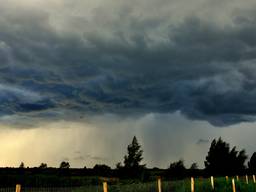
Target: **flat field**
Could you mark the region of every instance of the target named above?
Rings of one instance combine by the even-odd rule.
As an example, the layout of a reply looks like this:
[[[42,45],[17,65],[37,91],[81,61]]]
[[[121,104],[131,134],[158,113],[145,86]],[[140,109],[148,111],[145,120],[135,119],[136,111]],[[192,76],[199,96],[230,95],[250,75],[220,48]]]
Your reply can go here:
[[[159,192],[158,185],[157,181],[146,182],[142,182],[130,180],[119,180],[115,182],[109,182],[107,188],[109,192]],[[194,192],[233,192],[232,183],[232,176],[227,180],[223,177],[214,178],[214,188],[212,187],[210,178],[205,178],[199,177],[201,178],[194,178]],[[21,192],[103,192],[103,184],[100,180],[99,182],[92,184],[88,183],[80,187],[52,187],[54,186],[48,187],[25,187],[21,186]],[[172,181],[167,179],[161,181],[161,192],[191,192],[191,178],[186,178],[188,179]],[[240,180],[234,179],[236,192],[256,192],[256,183],[254,183],[252,178],[250,175],[248,178],[248,184],[245,177],[239,177]],[[15,192],[15,187],[0,187],[0,192]]]
[[[233,192],[232,184],[232,180],[230,177],[227,181],[225,177],[214,178],[214,190],[212,187],[211,182],[209,178],[195,178],[194,191],[195,192]],[[119,183],[111,185],[108,185],[108,192],[158,192],[157,182],[135,183]],[[162,181],[162,192],[191,192],[191,179],[183,179],[185,180],[173,181]],[[235,184],[236,192],[256,192],[256,185],[250,176],[248,180],[248,185],[246,182],[245,177],[240,177],[239,180],[235,180]],[[103,187],[100,185],[96,186],[90,186],[73,189],[74,192],[103,192]]]

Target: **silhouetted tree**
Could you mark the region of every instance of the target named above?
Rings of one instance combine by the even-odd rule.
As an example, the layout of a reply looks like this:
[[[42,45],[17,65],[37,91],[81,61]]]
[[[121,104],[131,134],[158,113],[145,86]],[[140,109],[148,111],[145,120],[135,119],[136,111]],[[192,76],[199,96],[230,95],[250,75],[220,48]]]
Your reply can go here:
[[[128,154],[124,156],[124,166],[120,165],[122,164],[120,163],[117,164],[117,168],[119,171],[120,176],[124,176],[143,179],[144,177],[144,170],[146,165],[145,164],[141,164],[142,159],[143,161],[142,153],[143,155],[143,150],[141,149],[141,145],[139,144],[137,139],[136,136],[134,136],[131,144],[129,144],[127,148],[127,152]]]
[[[21,168],[23,168],[21,169],[25,168],[25,166],[24,162],[21,162],[20,166],[18,167]]]
[[[122,169],[123,167],[121,162],[118,162],[116,165],[116,169]]]
[[[189,177],[194,176],[192,177],[197,176],[203,173],[201,172],[203,171],[199,170],[198,165],[197,163],[192,163],[190,167],[187,171],[186,176],[191,176]]]
[[[145,167],[145,165],[140,165],[140,161],[141,162],[143,158],[142,156],[143,150],[141,148],[141,144],[140,146],[137,140],[136,136],[134,136],[131,144],[129,144],[127,148],[128,153],[129,154],[124,156],[124,167],[130,169],[138,169],[140,167]]]
[[[40,169],[44,169],[47,168],[47,164],[45,163],[41,163],[39,167]]]
[[[106,176],[110,175],[111,171],[111,168],[108,166],[104,164],[96,164],[93,168],[95,174],[99,176]]]
[[[191,170],[195,170],[199,168],[198,167],[197,163],[192,163],[190,168]]]
[[[186,169],[184,165],[184,161],[182,160],[181,160],[171,163],[167,171],[167,176],[170,177],[174,177],[179,179],[184,177],[185,175],[185,173]]]
[[[60,169],[69,169],[70,167],[70,166],[69,162],[62,161],[60,165]]]
[[[254,152],[250,159],[248,163],[248,166],[249,170],[253,173],[255,173],[256,169],[256,152]]]
[[[235,146],[230,151],[230,147],[229,144],[225,142],[220,138],[218,140],[214,139],[211,144],[208,154],[206,157],[205,165],[206,171],[207,173],[216,175],[233,174],[238,174],[242,172],[245,168],[244,164],[247,157],[245,153],[245,150],[237,151]]]

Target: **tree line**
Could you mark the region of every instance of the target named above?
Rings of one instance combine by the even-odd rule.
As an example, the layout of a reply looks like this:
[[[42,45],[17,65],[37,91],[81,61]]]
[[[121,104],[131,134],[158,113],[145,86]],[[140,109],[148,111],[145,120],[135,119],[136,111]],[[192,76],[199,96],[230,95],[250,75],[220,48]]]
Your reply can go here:
[[[245,150],[243,148],[241,151],[237,150],[235,146],[231,148],[229,143],[223,141],[221,137],[212,141],[204,162],[205,168],[200,170],[198,167],[197,163],[193,163],[188,170],[184,165],[184,161],[180,160],[170,163],[168,169],[164,171],[164,176],[180,178],[190,175],[196,176],[197,175],[214,175],[219,176],[228,175],[247,174],[251,173],[255,174],[256,168],[256,152],[251,156],[246,166],[245,164],[248,157]],[[124,158],[124,163],[123,167],[120,162],[116,165],[118,170],[122,170],[126,172],[126,174],[134,176],[143,174],[143,170],[145,169],[146,165],[141,163],[142,159],[143,159],[142,155],[143,151],[137,140],[138,139],[134,136],[132,143],[128,145],[127,150],[128,154]]]
[[[244,149],[240,150],[241,151],[237,150],[236,146],[230,148],[230,144],[222,140],[221,137],[212,141],[204,162],[205,168],[203,169],[199,169],[197,163],[193,163],[188,170],[184,165],[184,160],[179,160],[170,164],[167,170],[165,170],[164,175],[168,177],[184,177],[190,175],[210,175],[223,176],[227,175],[248,174],[255,174],[256,168],[256,152],[253,153],[248,162],[246,167],[246,161],[248,158]],[[141,164],[143,151],[135,136],[134,137],[131,144],[127,148],[127,153],[124,157],[123,166],[120,162],[116,165],[117,169],[126,173],[126,175],[135,176],[140,176],[147,165]]]
[[[205,167],[204,169],[199,169],[196,162],[191,164],[190,168],[185,168],[183,160],[179,160],[171,163],[167,169],[163,170],[157,168],[151,169],[151,173],[156,172],[155,174],[158,174],[167,177],[171,177],[180,178],[185,177],[191,175],[195,176],[198,175],[234,175],[248,173],[255,173],[256,169],[256,152],[251,156],[246,166],[245,164],[248,157],[245,150],[237,150],[235,146],[231,148],[229,144],[221,139],[223,138],[219,138],[212,141],[208,152],[206,156],[204,161]],[[108,166],[104,164],[96,164],[93,168],[91,174],[95,175],[112,176],[134,178],[144,179],[149,177],[149,169],[146,168],[146,164],[142,164],[143,156],[143,152],[142,148],[137,139],[134,135],[132,142],[127,147],[127,153],[124,157],[123,162],[118,162],[114,170]],[[59,169],[63,170],[69,170],[70,166],[69,162],[65,161],[60,163]],[[47,169],[47,163],[41,163],[38,169]],[[25,168],[23,161],[19,168]],[[63,173],[69,173],[66,171]],[[86,168],[84,166],[84,171]]]

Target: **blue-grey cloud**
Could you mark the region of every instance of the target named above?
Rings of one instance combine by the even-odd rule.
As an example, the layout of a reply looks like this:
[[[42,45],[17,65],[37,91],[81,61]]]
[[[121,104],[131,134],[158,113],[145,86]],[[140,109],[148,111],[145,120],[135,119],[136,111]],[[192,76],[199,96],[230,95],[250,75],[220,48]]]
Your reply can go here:
[[[202,144],[208,144],[210,141],[207,139],[200,139],[195,143],[199,145]]]
[[[13,5],[6,2],[0,9],[0,57],[1,61],[0,70],[0,81],[5,88],[0,88],[1,116],[12,115],[16,116],[44,118],[49,120],[67,118],[71,112],[81,118],[86,114],[114,113],[124,115],[144,114],[152,112],[165,113],[179,111],[189,118],[206,120],[215,125],[220,126],[238,123],[244,121],[254,121],[256,113],[255,106],[256,86],[255,82],[256,40],[255,36],[256,30],[256,16],[250,6],[233,7],[228,2],[224,6],[231,9],[222,22],[206,19],[194,10],[180,17],[177,10],[176,15],[165,11],[164,7],[171,7],[175,2],[160,1],[159,9],[164,10],[162,14],[147,14],[143,12],[147,9],[146,4],[142,3],[138,8],[132,4],[110,2],[109,6],[98,5],[90,12],[90,16],[79,12],[79,5],[84,6],[81,1],[77,1],[71,5],[71,10],[77,10],[76,15],[64,11],[56,16],[57,7],[40,9],[34,6],[22,5],[14,1]],[[202,6],[207,10],[212,3],[208,1],[203,6],[198,2],[198,7]],[[65,11],[67,1],[63,1],[61,5]],[[155,1],[150,1],[149,5],[154,5]]]

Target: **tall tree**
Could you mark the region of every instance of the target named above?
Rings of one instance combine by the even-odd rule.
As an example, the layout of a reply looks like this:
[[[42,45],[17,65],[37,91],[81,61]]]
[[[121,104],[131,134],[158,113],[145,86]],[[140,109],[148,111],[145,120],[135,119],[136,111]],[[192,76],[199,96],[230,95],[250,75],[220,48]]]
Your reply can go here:
[[[143,150],[141,149],[141,145],[139,144],[137,139],[136,136],[134,136],[131,144],[128,145],[127,150],[127,155],[124,156],[124,166],[120,165],[122,164],[120,163],[117,164],[117,168],[120,177],[137,178],[142,180],[146,178],[145,169],[145,165],[141,164],[142,159],[143,161],[142,153],[143,155]]]
[[[211,174],[219,175],[228,174],[238,174],[242,172],[245,168],[245,167],[244,163],[247,158],[245,151],[246,150],[237,151],[235,146],[230,151],[230,147],[229,144],[224,141],[220,138],[218,140],[214,139],[211,144],[208,154],[206,157],[205,163],[206,171]]]
[[[136,136],[134,136],[131,144],[128,145],[127,149],[128,153],[124,158],[124,167],[130,169],[136,169],[140,167],[144,167],[146,165],[140,165],[140,161],[141,162],[143,158],[142,156],[143,150],[142,151],[141,146],[138,142]]]
[[[254,152],[250,159],[248,163],[249,170],[253,173],[256,171],[256,152]]]

